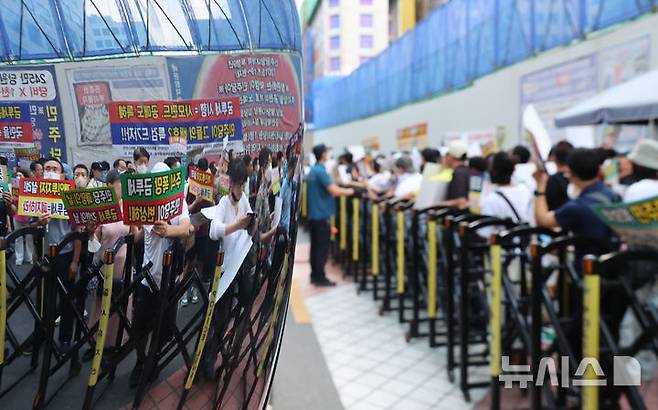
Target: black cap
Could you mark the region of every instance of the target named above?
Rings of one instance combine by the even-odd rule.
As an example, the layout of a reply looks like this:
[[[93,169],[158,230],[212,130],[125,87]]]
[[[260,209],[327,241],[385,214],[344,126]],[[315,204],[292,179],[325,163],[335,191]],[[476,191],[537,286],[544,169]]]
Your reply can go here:
[[[319,161],[323,153],[327,151],[329,149],[326,145],[321,143],[321,144],[316,145],[313,149],[313,153],[317,160]]]

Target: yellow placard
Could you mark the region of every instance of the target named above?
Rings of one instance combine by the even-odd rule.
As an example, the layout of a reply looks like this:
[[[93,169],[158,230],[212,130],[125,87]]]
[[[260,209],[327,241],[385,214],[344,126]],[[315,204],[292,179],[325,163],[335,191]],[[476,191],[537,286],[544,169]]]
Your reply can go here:
[[[397,294],[403,294],[405,290],[405,285],[404,281],[405,269],[404,263],[405,259],[404,234],[404,225],[405,227],[404,212],[399,210],[397,213]]]
[[[114,263],[104,265],[103,270],[104,277],[103,286],[103,292],[101,302],[101,309],[97,335],[96,340],[96,345],[89,378],[88,385],[91,387],[96,385],[98,377],[100,373],[100,367],[104,351],[105,341],[110,313],[114,267]]]
[[[36,196],[19,195],[18,204],[18,213],[20,216],[33,217],[39,217],[47,215],[50,215],[51,218],[58,219],[68,220],[69,218],[61,198],[51,198]]]
[[[437,259],[436,236],[436,221],[430,220],[428,223],[428,265],[427,269],[428,303],[427,307],[428,317],[432,319],[436,318],[437,274]]]
[[[491,282],[491,303],[490,332],[491,336],[490,341],[490,352],[491,356],[490,367],[490,375],[496,377],[501,374],[501,301],[502,275],[501,245],[494,244],[490,246],[491,266],[492,275]]]
[[[341,196],[339,202],[340,200],[340,230],[339,234],[340,236],[340,240],[339,247],[341,251],[346,250],[347,242],[347,208],[346,197]]]
[[[373,276],[379,276],[379,208],[378,204],[373,204],[372,209],[372,229],[371,233],[372,239],[371,254],[372,258],[371,267]]]
[[[352,261],[358,261],[359,257],[359,206],[360,202],[358,198],[353,198],[352,203],[353,207],[352,220]]]
[[[599,324],[600,314],[600,276],[595,274],[585,274],[584,279],[583,328],[583,336],[582,344],[583,358],[599,359],[599,350],[600,328]],[[598,386],[594,385],[591,386],[583,385],[583,409],[588,410],[593,410],[598,409]],[[583,375],[583,380],[599,380],[592,366],[587,366]]]
[[[211,291],[209,297],[209,301],[201,333],[195,352],[192,365],[191,367],[185,383],[185,390],[190,390],[193,384],[194,380],[202,355],[206,342],[211,324],[217,297],[217,292],[221,278],[223,266],[219,265],[215,269]]]

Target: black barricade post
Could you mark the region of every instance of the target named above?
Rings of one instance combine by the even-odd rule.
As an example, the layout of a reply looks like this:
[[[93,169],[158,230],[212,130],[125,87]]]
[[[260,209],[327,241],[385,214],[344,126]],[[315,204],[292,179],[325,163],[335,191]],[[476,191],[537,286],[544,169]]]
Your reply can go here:
[[[412,264],[413,270],[409,276],[411,282],[412,292],[412,317],[409,324],[409,330],[406,338],[408,342],[412,338],[419,336],[420,307],[419,303],[420,293],[420,288],[418,275],[420,274],[420,265],[419,261],[420,255],[419,234],[418,235],[420,214],[414,210],[412,210],[411,238],[412,248]]]
[[[543,280],[542,261],[543,253],[538,242],[534,241],[530,246],[532,263],[531,298],[530,296],[531,308],[531,338],[530,355],[531,371],[533,375],[537,372],[542,355],[541,346],[541,331],[542,327],[541,312],[541,295],[543,284]],[[541,409],[542,396],[542,387],[536,383],[532,383],[530,389],[531,409]]]
[[[157,357],[162,344],[160,339],[165,323],[166,308],[169,294],[169,289],[172,275],[173,259],[173,251],[167,250],[163,256],[163,262],[161,282],[159,293],[159,303],[161,307],[158,311],[157,318],[150,340],[148,355],[147,355],[133,404],[133,408],[138,408],[143,398],[147,386],[154,377],[157,366]]]
[[[43,272],[45,277],[44,296],[43,301],[44,305],[45,325],[43,360],[39,381],[38,390],[33,402],[33,409],[43,409],[47,391],[50,366],[54,340],[55,316],[57,311],[56,304],[56,274],[54,265],[57,254],[57,244],[50,244],[48,248],[48,261],[47,270]]]
[[[366,196],[361,198],[361,216],[360,220],[361,224],[359,242],[360,243],[361,279],[359,289],[362,291],[367,290],[368,274],[368,224],[369,220],[368,215],[368,201]]]
[[[2,373],[4,368],[5,354],[5,343],[7,319],[7,278],[6,253],[5,240],[4,237],[0,239],[0,383],[2,379]]]
[[[467,230],[467,222],[460,222],[458,226],[458,230],[460,238],[460,257],[459,292],[460,301],[459,308],[460,350],[460,387],[466,401],[470,401],[470,395],[468,391],[468,360],[469,326],[470,324],[468,316],[469,291],[469,253],[470,239]]]
[[[354,196],[352,199],[352,218],[351,255],[350,271],[353,275],[355,284],[357,284],[357,292],[359,288],[360,279],[359,274],[360,240],[360,200],[358,196]]]
[[[217,297],[217,293],[222,274],[224,259],[224,251],[221,247],[217,254],[214,274],[210,292],[208,305],[203,325],[199,335],[193,361],[188,371],[183,391],[178,404],[178,409],[181,410],[183,407],[194,382],[195,378],[203,353],[213,318]]]
[[[444,239],[444,244],[446,252],[445,256],[446,260],[447,271],[445,272],[446,282],[446,320],[447,370],[449,380],[453,383],[454,379],[455,358],[454,356],[455,336],[455,329],[454,294],[455,286],[454,282],[455,272],[455,263],[454,256],[455,252],[454,245],[454,216],[448,215],[444,220],[444,224],[446,232]]]
[[[391,293],[393,269],[392,253],[395,248],[392,244],[396,239],[390,234],[393,232],[392,227],[392,219],[391,206],[386,204],[383,215],[385,232],[383,236],[384,240],[384,268],[385,273],[384,282],[384,295],[382,301],[382,305],[380,310],[380,314],[389,311],[391,308]]]
[[[114,249],[108,249],[104,252],[103,279],[103,290],[101,304],[101,309],[96,338],[96,345],[89,378],[88,385],[84,400],[83,407],[84,410],[92,408],[92,403],[94,395],[94,391],[101,371],[105,342],[110,314],[111,303],[113,290],[112,291],[114,271]]]
[[[347,199],[344,195],[339,198],[339,225],[340,223],[339,232],[339,261],[342,266],[345,259],[345,254],[347,250]]]

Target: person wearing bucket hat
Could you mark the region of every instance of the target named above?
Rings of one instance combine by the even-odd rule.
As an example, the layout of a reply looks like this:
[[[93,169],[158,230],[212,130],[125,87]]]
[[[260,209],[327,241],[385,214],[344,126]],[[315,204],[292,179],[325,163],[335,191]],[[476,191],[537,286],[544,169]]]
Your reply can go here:
[[[309,220],[311,237],[311,283],[317,286],[334,286],[335,283],[326,278],[324,268],[328,255],[330,239],[330,231],[329,218],[336,213],[334,197],[353,195],[354,190],[338,187],[331,179],[325,167],[328,157],[327,153],[328,149],[324,144],[318,144],[312,149],[317,162],[310,170],[307,180]]]
[[[632,202],[653,197],[658,195],[658,141],[649,139],[641,139],[636,145],[633,150],[627,157],[632,161],[634,170],[633,174],[639,180],[629,186],[624,195],[624,202]]]

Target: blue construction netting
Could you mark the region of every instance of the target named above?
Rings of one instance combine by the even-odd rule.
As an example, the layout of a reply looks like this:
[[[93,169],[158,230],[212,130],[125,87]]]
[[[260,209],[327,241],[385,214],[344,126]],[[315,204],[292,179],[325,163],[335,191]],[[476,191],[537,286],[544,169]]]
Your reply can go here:
[[[70,61],[92,57],[118,55],[139,55],[145,53],[167,51],[197,52],[263,49],[301,51],[302,44],[299,32],[299,20],[294,0],[47,0],[0,0],[0,57],[5,63],[36,60],[66,60]]]
[[[567,44],[574,40],[584,38],[587,34],[642,15],[658,8],[658,0],[453,0],[435,11],[378,56],[361,66],[352,74],[332,83],[313,88],[314,120],[316,129],[329,127],[388,111],[406,104],[467,86],[474,80],[496,70],[516,63],[548,49]]]

